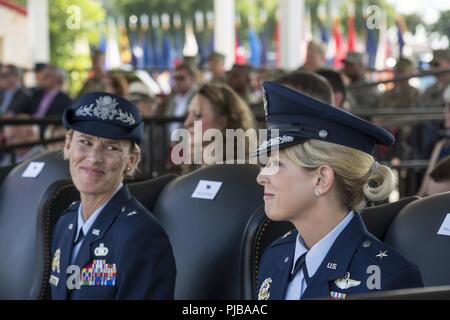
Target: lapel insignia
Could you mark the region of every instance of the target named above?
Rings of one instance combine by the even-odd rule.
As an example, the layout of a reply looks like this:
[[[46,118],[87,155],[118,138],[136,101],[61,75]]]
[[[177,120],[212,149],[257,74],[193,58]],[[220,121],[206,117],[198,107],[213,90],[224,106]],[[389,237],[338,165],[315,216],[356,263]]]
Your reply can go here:
[[[333,300],[342,300],[346,299],[347,295],[348,294],[336,292],[334,291],[330,291],[330,298]]]
[[[336,270],[337,268],[337,263],[328,262],[327,267],[329,269]]]
[[[73,223],[69,224],[68,229],[71,230],[73,229],[73,224],[71,224]]]
[[[385,251],[381,251],[380,249],[380,253],[377,255],[376,256],[376,257],[380,258],[381,261],[383,257],[387,257],[388,256],[387,254],[387,250]]]
[[[284,263],[290,262],[289,261],[289,257],[287,257],[284,259]]]
[[[58,286],[59,280],[59,278],[53,275],[51,275],[49,281],[50,284],[56,286]]]
[[[94,229],[92,232],[93,235],[99,236],[100,232],[100,230],[98,229]]]
[[[282,240],[283,239],[289,236],[292,232],[293,231],[288,231],[287,233],[282,236]]]
[[[345,276],[341,278],[336,279],[335,282],[336,286],[341,289],[350,289],[348,288],[359,286],[361,283],[361,281],[350,279],[350,274],[348,271]]]
[[[135,215],[138,213],[135,211],[133,211],[127,214],[127,216],[130,216]]]
[[[258,300],[268,300],[270,296],[270,287],[272,280],[271,278],[266,278],[263,282],[259,291],[258,298]]]
[[[94,249],[94,254],[97,256],[105,256],[107,255],[109,250],[108,249],[108,248],[104,246],[104,243],[100,243],[100,245]]]
[[[52,263],[52,272],[55,272],[60,273],[60,262],[61,250],[58,248],[55,252]]]

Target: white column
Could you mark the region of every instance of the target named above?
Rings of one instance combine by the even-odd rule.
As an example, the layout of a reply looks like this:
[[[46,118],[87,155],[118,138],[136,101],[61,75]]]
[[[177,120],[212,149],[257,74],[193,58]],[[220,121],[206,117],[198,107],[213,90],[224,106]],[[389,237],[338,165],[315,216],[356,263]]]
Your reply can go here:
[[[214,49],[218,52],[223,54],[226,56],[225,65],[225,69],[230,69],[234,62],[235,34],[235,0],[214,0]]]
[[[29,32],[30,45],[32,61],[33,63],[38,62],[49,62],[50,58],[49,43],[49,27],[48,4],[48,0],[33,0],[31,1],[27,1],[27,8]]]
[[[281,68],[291,70],[299,67],[303,61],[302,60],[302,55],[300,50],[304,34],[304,0],[280,0],[279,4],[280,42],[280,60]]]

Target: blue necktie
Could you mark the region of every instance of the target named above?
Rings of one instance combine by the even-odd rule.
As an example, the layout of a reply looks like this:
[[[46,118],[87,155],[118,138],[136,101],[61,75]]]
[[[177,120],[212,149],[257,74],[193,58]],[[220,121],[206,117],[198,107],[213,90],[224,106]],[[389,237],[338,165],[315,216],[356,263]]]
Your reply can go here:
[[[300,271],[300,268],[303,272],[303,273],[307,286],[308,284],[310,279],[308,274],[305,261],[307,252],[306,252],[300,256],[296,261],[294,267],[294,269],[290,275],[289,280],[289,282],[293,280],[298,272]]]

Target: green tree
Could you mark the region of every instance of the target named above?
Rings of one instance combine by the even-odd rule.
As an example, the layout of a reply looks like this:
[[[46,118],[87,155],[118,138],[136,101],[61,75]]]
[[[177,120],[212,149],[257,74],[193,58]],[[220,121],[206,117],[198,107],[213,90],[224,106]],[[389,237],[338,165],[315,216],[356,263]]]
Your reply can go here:
[[[440,13],[440,17],[436,23],[430,26],[430,30],[433,32],[437,32],[442,35],[446,35],[450,40],[450,10],[448,10]]]
[[[96,0],[49,0],[49,10],[50,54],[51,63],[68,71],[69,75],[69,93],[74,96],[81,87],[87,76],[87,71],[91,66],[90,53],[80,49],[80,45],[83,41],[93,45],[98,43],[100,38],[100,25],[105,19],[106,13],[101,3]]]

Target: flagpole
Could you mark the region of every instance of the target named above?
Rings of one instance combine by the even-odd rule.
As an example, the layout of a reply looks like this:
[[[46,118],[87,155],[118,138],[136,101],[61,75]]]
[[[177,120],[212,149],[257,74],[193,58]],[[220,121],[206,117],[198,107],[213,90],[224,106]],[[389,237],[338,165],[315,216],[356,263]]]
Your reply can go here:
[[[214,50],[225,55],[225,68],[229,70],[235,61],[234,53],[235,45],[235,0],[214,0]]]
[[[39,62],[50,62],[50,51],[49,28],[48,0],[34,0],[32,1],[27,1],[27,5],[29,38],[31,50],[31,56],[34,63]],[[76,24],[67,26],[77,28]],[[76,15],[77,11],[72,14]]]
[[[303,28],[304,30],[303,20],[305,7],[304,4],[304,0],[280,0],[280,6],[281,28],[280,33],[281,39],[281,52],[280,63],[282,68],[292,70],[300,66],[302,56],[300,50],[304,35]]]

